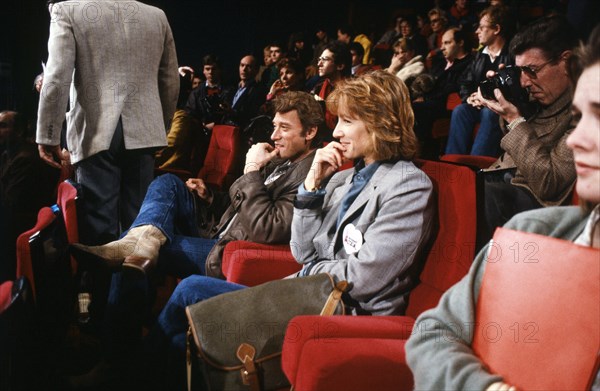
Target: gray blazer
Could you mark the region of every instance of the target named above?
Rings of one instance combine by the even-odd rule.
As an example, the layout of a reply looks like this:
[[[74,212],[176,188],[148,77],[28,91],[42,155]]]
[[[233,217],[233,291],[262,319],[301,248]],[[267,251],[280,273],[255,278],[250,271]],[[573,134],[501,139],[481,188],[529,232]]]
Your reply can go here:
[[[39,103],[36,143],[57,146],[60,141],[60,134],[70,94],[70,110],[67,114],[67,141],[73,164],[108,148],[120,116],[123,123],[124,140],[126,149],[166,146],[166,128],[175,110],[179,87],[176,52],[170,27],[163,11],[136,1],[124,0],[98,1],[79,0],[56,3],[52,8],[48,48],[49,54]]]
[[[399,161],[395,163],[383,163],[346,212],[339,227],[336,228],[338,212],[342,200],[349,188],[355,170],[346,170],[334,175],[327,186],[323,205],[308,209],[294,208],[291,244],[292,253],[298,262],[306,265],[315,262],[308,270],[308,274],[330,273],[339,280],[346,280],[352,285],[345,302],[351,306],[354,313],[368,313],[380,315],[403,314],[407,304],[408,293],[416,283],[418,264],[422,259],[422,251],[428,242],[433,226],[434,204],[432,197],[432,185],[428,177],[411,162]],[[361,245],[357,252],[349,254],[346,250],[343,241],[343,231],[348,224],[353,224],[360,234]]]

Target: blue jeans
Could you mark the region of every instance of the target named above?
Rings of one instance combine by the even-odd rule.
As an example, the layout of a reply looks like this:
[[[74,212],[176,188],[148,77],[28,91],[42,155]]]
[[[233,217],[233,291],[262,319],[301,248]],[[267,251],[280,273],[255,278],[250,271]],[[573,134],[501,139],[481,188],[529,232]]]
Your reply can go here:
[[[499,123],[499,116],[488,108],[484,108],[478,109],[468,104],[464,103],[455,108],[452,112],[449,135],[445,153],[448,154],[466,154],[497,157],[501,153],[500,144],[502,134]],[[471,147],[472,133],[477,123],[481,123],[478,132]]]
[[[167,238],[167,243],[161,247],[158,262],[158,271],[182,278],[196,274],[205,275],[205,260],[218,239],[200,238],[196,220],[196,208],[194,198],[183,182],[174,175],[166,174],[157,178],[151,183],[139,213],[131,227],[146,225],[152,225],[160,229]],[[134,272],[113,273],[106,311],[105,324],[107,354],[119,354],[133,342],[139,340],[142,325],[153,298],[153,287],[147,276]]]

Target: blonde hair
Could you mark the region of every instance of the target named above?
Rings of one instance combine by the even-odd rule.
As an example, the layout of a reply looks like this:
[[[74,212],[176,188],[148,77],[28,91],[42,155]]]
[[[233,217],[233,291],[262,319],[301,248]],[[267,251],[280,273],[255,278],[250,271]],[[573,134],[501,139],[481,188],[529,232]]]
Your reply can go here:
[[[400,79],[386,71],[378,70],[358,77],[345,79],[337,85],[326,101],[327,109],[335,115],[340,111],[346,113],[351,117],[359,119],[365,123],[366,129],[372,140],[372,152],[376,160],[411,160],[416,157],[418,149],[418,142],[413,129],[414,123],[414,117],[408,89]]]

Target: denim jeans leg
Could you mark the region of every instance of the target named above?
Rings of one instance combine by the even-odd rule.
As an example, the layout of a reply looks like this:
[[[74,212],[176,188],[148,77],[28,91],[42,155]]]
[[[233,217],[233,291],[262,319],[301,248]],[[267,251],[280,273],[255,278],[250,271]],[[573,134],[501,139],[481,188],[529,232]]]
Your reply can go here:
[[[480,126],[472,147],[471,155],[489,156],[496,157],[500,155],[500,143],[502,136],[502,132],[499,123],[499,116],[491,110],[487,108],[482,108],[480,114],[481,121]]]
[[[146,341],[148,345],[159,346],[165,347],[164,341],[173,349],[180,351],[183,360],[186,347],[185,339],[188,323],[185,311],[186,307],[201,301],[221,294],[238,290],[245,288],[245,286],[222,280],[210,277],[197,275],[193,275],[186,278],[179,283],[165,306],[159,316],[156,327],[159,330],[155,330],[150,334],[154,338],[165,338],[165,340]]]
[[[162,246],[159,256],[158,263],[158,267],[160,272],[180,278],[184,278],[194,274],[205,275],[205,263],[208,255],[218,240],[216,239],[209,239],[198,237],[192,237],[179,235],[175,235],[170,242]]]
[[[170,241],[174,238],[176,227],[178,233],[191,236],[199,236],[196,220],[196,212],[194,200],[192,193],[186,187],[184,182],[173,174],[166,174],[160,176],[153,180],[149,187],[145,198],[139,213],[131,227],[135,227],[143,225],[152,225],[160,229]]]
[[[445,154],[469,154],[473,130],[476,123],[480,121],[479,114],[479,110],[468,104],[464,103],[455,108],[452,112],[450,124],[450,129]]]

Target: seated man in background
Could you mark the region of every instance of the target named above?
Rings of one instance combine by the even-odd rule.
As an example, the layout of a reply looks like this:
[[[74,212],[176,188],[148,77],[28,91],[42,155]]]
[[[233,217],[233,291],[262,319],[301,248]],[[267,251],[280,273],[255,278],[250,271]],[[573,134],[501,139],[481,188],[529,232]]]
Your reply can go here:
[[[160,176],[151,183],[139,214],[130,229],[122,239],[100,246],[73,245],[79,254],[78,260],[87,253],[99,258],[110,267],[124,270],[114,274],[106,314],[106,361],[94,371],[75,381],[81,385],[96,381],[103,376],[101,367],[105,369],[116,361],[123,365],[133,351],[141,333],[142,322],[148,306],[149,271],[158,262],[159,270],[182,278],[194,274],[224,278],[221,269],[221,256],[226,243],[236,240],[247,240],[262,243],[286,243],[290,238],[293,202],[298,187],[310,169],[315,146],[320,145],[318,126],[324,121],[320,105],[306,92],[286,92],[273,101],[274,113],[272,138],[274,146],[264,143],[255,144],[248,152],[243,175],[231,187],[228,194],[217,194],[210,191],[201,179],[192,178],[185,182],[170,174]]]
[[[327,101],[328,108],[340,118],[333,134],[336,140],[316,152],[311,169],[300,186],[294,205],[291,246],[293,255],[304,267],[293,278],[327,272],[338,281],[347,280],[352,288],[343,297],[347,311],[353,314],[388,315],[403,314],[406,308],[408,294],[416,282],[418,267],[433,228],[434,205],[432,195],[432,185],[428,177],[412,163],[418,148],[417,141],[412,129],[413,115],[409,103],[408,89],[398,78],[384,71],[377,71],[355,78],[348,78],[338,85]],[[177,357],[175,380],[183,381],[185,377],[183,367],[187,321],[184,311],[186,306],[219,294],[244,288],[240,285],[204,276],[195,275],[184,279],[177,287],[161,314],[149,341],[157,350],[156,355],[164,360],[166,356],[165,350],[167,345]],[[345,160],[359,160],[355,168],[336,173]],[[264,304],[256,302],[257,311]]]
[[[246,129],[252,118],[257,116],[262,105],[264,104],[268,90],[266,90],[255,80],[258,69],[258,64],[254,55],[246,55],[241,58],[239,65],[239,76],[240,80],[236,88],[231,90],[226,99],[226,105],[224,123],[237,126],[242,130]],[[271,48],[272,58],[277,57],[273,55],[273,48]],[[277,78],[279,75],[277,70]]]
[[[345,78],[351,76],[351,66],[352,62],[350,50],[348,45],[339,41],[333,41],[326,45],[326,46],[318,60],[318,74],[321,79],[319,83],[312,88],[311,93],[317,96],[320,101],[325,101],[329,95],[335,88],[335,86]],[[332,132],[336,125],[337,117],[327,110],[325,112],[325,126]],[[329,132],[323,136],[328,141],[332,140],[331,132]]]
[[[199,87],[193,90],[190,94],[185,107],[186,112],[199,121],[208,131],[212,130],[214,123],[222,123],[223,110],[217,106],[223,102],[229,90],[222,85],[222,75],[221,64],[218,58],[214,54],[209,54],[203,57],[203,68],[202,70],[205,80]]]
[[[520,84],[540,106],[538,112],[526,120],[518,107],[506,100],[498,88],[495,92],[496,100],[486,100],[479,93],[475,99],[502,118],[507,125],[506,132],[500,144],[505,153],[488,170],[484,182],[485,224],[482,228],[483,239],[490,239],[496,226],[501,226],[517,213],[544,206],[560,205],[566,201],[573,187],[576,177],[571,150],[567,146],[566,140],[575,125],[570,108],[573,96],[572,84],[568,75],[571,54],[578,42],[576,33],[563,16],[541,18],[526,27],[513,38],[510,48],[520,72]]]
[[[466,154],[498,157],[501,151],[499,146],[502,135],[500,128],[498,115],[482,104],[477,94],[477,90],[481,81],[485,80],[487,71],[497,71],[500,64],[513,65],[514,61],[508,50],[511,23],[508,10],[501,6],[491,6],[481,12],[479,25],[476,31],[479,43],[482,47],[475,56],[471,64],[463,74],[461,79],[460,95],[463,103],[455,108],[452,113],[450,128],[445,154]],[[477,123],[481,125],[473,141],[473,132]]]
[[[197,171],[202,165],[207,152],[214,125],[224,123],[224,105],[232,88],[222,85],[222,67],[219,58],[211,53],[203,57],[203,66],[202,70],[205,80],[188,95],[183,111],[176,112],[169,135],[170,140],[174,137],[171,132],[188,129],[189,136],[182,139],[182,147],[190,149],[188,156],[192,158],[187,161],[192,172]],[[160,168],[179,168],[170,164],[165,164]],[[167,163],[178,163],[176,161]],[[192,147],[196,148],[193,152]]]
[[[434,78],[433,88],[424,94],[423,98],[418,101],[413,101],[413,109],[415,113],[415,132],[425,150],[432,150],[430,158],[435,158],[438,151],[433,152],[431,133],[433,122],[437,119],[449,116],[446,106],[448,96],[452,93],[457,93],[460,88],[459,80],[465,70],[472,61],[471,46],[469,37],[465,32],[456,28],[450,28],[444,33],[443,37],[442,52],[446,60],[445,66],[440,69],[431,69],[430,76]],[[416,78],[426,77],[422,75]]]
[[[488,368],[473,350],[474,326],[480,306],[478,302],[485,270],[488,265],[487,259],[488,249],[486,248],[479,253],[466,277],[444,294],[437,307],[421,314],[414,327],[415,332],[406,343],[407,361],[414,375],[415,389],[432,390],[455,390],[462,389],[485,390],[516,390],[502,378],[508,374],[490,373]],[[579,80],[573,102],[573,110],[580,119],[576,128],[564,141],[573,152],[577,173],[577,191],[581,200],[581,207],[554,207],[524,213],[514,217],[505,227],[571,241],[582,246],[600,248],[600,113],[598,109],[600,103],[600,28],[596,28],[590,38],[590,42],[581,52],[581,66],[585,68]],[[564,259],[565,277],[569,272],[571,263],[581,261],[577,259]],[[600,373],[597,373],[592,389],[600,390]],[[543,258],[534,268],[545,268]],[[561,349],[551,352],[555,355],[562,355]],[[547,306],[553,306],[554,302],[548,297]],[[558,59],[553,67],[562,67]],[[519,349],[519,345],[515,339],[514,349]],[[560,324],[567,329],[570,324]],[[511,334],[502,338],[513,338]],[[540,30],[544,24],[537,24]],[[551,41],[543,41],[551,46]],[[521,60],[517,54],[517,64]],[[542,77],[539,66],[538,73]]]

